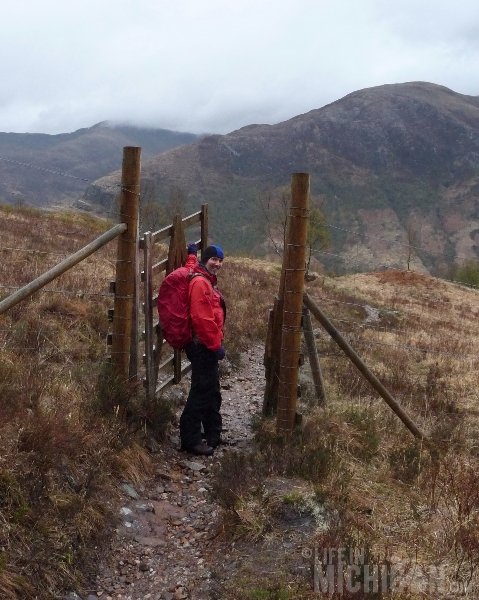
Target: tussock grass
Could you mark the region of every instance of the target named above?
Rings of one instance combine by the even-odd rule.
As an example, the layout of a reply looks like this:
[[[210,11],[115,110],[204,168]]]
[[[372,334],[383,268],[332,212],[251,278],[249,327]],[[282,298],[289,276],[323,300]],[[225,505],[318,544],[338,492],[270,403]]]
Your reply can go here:
[[[225,345],[227,349],[229,358],[238,363],[240,353],[246,350],[253,341],[265,339],[268,319],[268,312],[272,304],[272,299],[277,292],[278,280],[278,269],[270,263],[257,262],[247,258],[227,258],[219,277],[219,286],[227,301],[227,320],[225,330]]]
[[[269,419],[258,424],[255,448],[248,454],[226,452],[214,479],[213,493],[223,507],[234,534],[254,540],[258,545],[274,531],[276,514],[292,498],[280,500],[264,494],[264,482],[273,477],[303,479],[312,491],[311,499],[325,519],[310,543],[330,547],[361,547],[408,570],[440,564],[448,583],[477,584],[479,559],[479,512],[478,377],[479,292],[413,272],[390,271],[333,278],[322,276],[308,285],[308,290],[368,364],[440,450],[440,461],[434,461],[317,325],[315,332],[328,394],[327,409],[314,408],[314,394],[306,372],[302,399],[303,424],[288,445],[276,438],[274,423]],[[158,425],[154,435],[160,439],[167,430],[171,407],[164,404],[145,406],[140,389],[117,384],[104,362],[108,324],[106,313],[113,301],[106,295],[109,281],[114,278],[114,245],[110,245],[48,286],[51,292],[42,292],[1,316],[0,390],[2,394],[0,420],[0,597],[50,599],[81,582],[95,546],[101,547],[101,535],[111,518],[120,477],[137,483],[149,473],[150,459],[138,442],[138,427]],[[109,227],[109,223],[81,216],[1,208],[1,285],[19,287],[61,260],[48,252],[69,254]],[[226,350],[235,360],[252,342],[265,337],[268,312],[279,284],[279,265],[250,259],[227,257],[219,281],[228,305]],[[233,599],[246,590],[250,597],[308,597],[303,588],[290,588],[284,577],[259,584],[251,579],[237,586],[234,577],[223,598]],[[403,598],[429,598],[413,587]],[[37,250],[29,253],[4,249],[23,247]]]
[[[275,436],[274,423],[263,422],[258,431],[256,448],[249,460],[256,470],[248,470],[240,460],[225,459],[214,488],[226,511],[226,523],[236,523],[235,535],[250,535],[257,540],[270,537],[274,508],[261,499],[261,484],[273,474],[306,479],[315,489],[317,505],[326,511],[327,527],[319,528],[311,543],[321,548],[361,548],[395,565],[410,578],[408,590],[396,596],[411,599],[457,597],[446,590],[470,587],[466,597],[476,598],[479,580],[479,505],[476,476],[479,471],[478,435],[479,365],[477,342],[479,331],[479,291],[413,272],[389,271],[332,278],[323,276],[308,285],[308,291],[369,366],[439,449],[439,460],[433,459],[422,444],[416,440],[318,325],[314,326],[328,398],[327,409],[312,408],[314,393],[306,375],[302,399],[303,425],[285,448]],[[434,570],[439,568],[442,590],[433,591],[434,583],[429,580],[429,592],[420,589]],[[255,507],[256,520],[244,521],[242,507]]]
[[[106,310],[113,304],[108,292],[108,282],[114,278],[115,244],[110,244],[47,286],[48,291],[41,291],[2,315],[0,327],[0,388],[2,396],[0,411],[0,590],[1,598],[57,598],[65,590],[80,587],[88,570],[94,568],[94,546],[100,548],[107,525],[112,521],[118,496],[118,481],[124,479],[139,483],[149,472],[149,455],[136,441],[136,423],[144,421],[140,391],[123,386],[115,391],[114,379],[106,377],[106,337],[109,327]],[[0,207],[1,232],[0,294],[5,297],[11,290],[6,288],[22,286],[89,242],[112,225],[103,220],[77,214]],[[128,420],[118,419],[114,410],[122,403],[131,403]]]
[[[59,597],[64,590],[80,587],[87,572],[94,569],[95,548],[101,548],[102,537],[113,517],[118,496],[118,481],[123,480],[139,483],[150,474],[151,462],[142,444],[145,430],[159,442],[163,439],[173,418],[174,408],[163,399],[147,404],[141,385],[117,381],[105,359],[107,354],[106,337],[109,330],[107,311],[114,303],[108,292],[109,282],[114,279],[116,247],[112,242],[26,300],[2,315],[0,327],[0,390],[2,397],[0,418],[0,597],[44,600]],[[41,274],[109,228],[111,223],[84,214],[0,207],[0,286],[0,295],[4,297]],[[264,315],[276,286],[275,275],[268,273],[248,259],[229,259],[220,280],[228,303],[228,354],[236,360],[252,340],[264,335],[265,328]]]

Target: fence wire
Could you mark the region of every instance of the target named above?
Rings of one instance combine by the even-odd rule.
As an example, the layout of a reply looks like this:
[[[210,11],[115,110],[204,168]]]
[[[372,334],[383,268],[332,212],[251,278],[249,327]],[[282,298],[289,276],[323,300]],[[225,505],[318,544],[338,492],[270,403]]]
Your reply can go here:
[[[73,174],[58,170],[45,167],[32,163],[23,162],[0,155],[0,160],[5,162],[51,174],[53,174],[61,177],[70,178],[91,184],[95,184],[95,187],[106,190],[111,190],[115,189],[127,192],[140,197],[140,194],[129,189],[128,186],[123,186],[121,183],[108,185],[100,184],[95,183],[95,180],[73,175]]]
[[[423,247],[413,244],[414,243],[403,242],[399,240],[390,239],[380,236],[374,236],[374,239],[384,241],[392,245],[401,246],[416,251],[421,251],[429,255],[439,258],[445,258],[442,253],[436,254],[428,250]],[[346,228],[331,224],[326,223],[325,227],[332,229],[341,231],[346,232],[358,238],[370,240],[372,236],[363,233],[350,230]],[[455,257],[464,260],[468,260],[471,258],[462,255],[458,255]]]
[[[72,179],[93,185],[101,190],[110,191],[124,191],[140,196],[140,193],[133,191],[119,183],[109,185],[96,183],[93,180],[60,170],[42,166],[29,162],[20,161],[0,155],[0,161],[58,176]],[[478,355],[466,354],[458,354],[422,348],[408,344],[400,344],[366,340],[358,336],[348,335],[349,339],[365,345],[381,346],[409,352],[417,352],[424,356],[429,355],[434,355],[461,360],[470,360],[475,361],[479,359]],[[111,298],[112,293],[97,293],[80,290],[75,291],[63,289],[42,288],[38,293],[53,294],[58,294],[69,297]],[[391,314],[396,315],[401,311],[388,307],[376,307],[365,303],[351,302],[319,296],[320,302],[339,304],[361,308],[365,310],[372,309],[377,311],[381,314]],[[390,239],[377,235],[373,239],[385,242],[392,246],[400,246],[408,250],[416,252],[423,252],[437,258],[445,258],[444,254],[435,254],[416,244],[399,240]],[[369,323],[359,323],[343,319],[336,319],[336,322],[364,329],[375,330],[392,333],[407,334],[407,330],[388,327],[373,322]],[[355,266],[364,265],[364,260],[358,259],[346,259],[342,254],[320,250],[314,250],[313,255],[338,258],[343,261],[347,261],[349,266]],[[65,257],[70,254],[27,248],[3,247],[0,251],[21,252]],[[343,227],[330,223],[325,226],[330,229],[344,232],[366,241],[370,240],[374,237]],[[469,290],[479,290],[479,285],[463,283],[442,277],[438,279]],[[407,271],[400,268],[394,263],[381,264],[380,270],[392,270],[407,273],[413,273],[424,274],[412,269]],[[0,289],[15,291],[22,288],[19,286],[0,285]],[[452,302],[436,299],[435,304],[445,304],[451,309],[455,308]],[[114,214],[117,219],[122,217],[118,211],[104,210],[103,214]],[[468,260],[471,258],[458,255],[457,259]],[[17,350],[40,350],[37,348],[20,348]],[[8,332],[12,330],[0,330],[0,332]],[[136,374],[130,378],[136,379]]]
[[[112,297],[112,293],[99,293],[89,292],[82,290],[75,291],[62,289],[41,288],[34,293],[36,294],[41,293],[62,294],[60,295],[79,297],[77,298],[88,297]],[[12,286],[4,285],[0,284],[0,289],[15,291],[21,290],[23,286]]]

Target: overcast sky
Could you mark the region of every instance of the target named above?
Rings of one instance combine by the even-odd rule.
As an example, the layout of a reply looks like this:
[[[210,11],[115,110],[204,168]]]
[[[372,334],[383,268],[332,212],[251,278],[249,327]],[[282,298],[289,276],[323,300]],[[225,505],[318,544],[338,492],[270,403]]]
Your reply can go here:
[[[252,123],[275,123],[330,103],[355,90],[382,84],[421,80],[444,85],[462,94],[479,95],[479,0],[36,0],[0,0],[0,131],[58,133],[72,131],[108,120],[200,133],[211,132],[224,133]]]

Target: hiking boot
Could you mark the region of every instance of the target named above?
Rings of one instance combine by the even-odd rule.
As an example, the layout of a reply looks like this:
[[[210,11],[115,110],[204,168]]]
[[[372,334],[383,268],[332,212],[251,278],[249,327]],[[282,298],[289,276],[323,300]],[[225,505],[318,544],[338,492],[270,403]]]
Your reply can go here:
[[[224,444],[224,441],[220,438],[219,438],[212,440],[208,440],[207,443],[208,446],[214,449],[216,449],[219,445]]]
[[[181,449],[193,454],[201,456],[209,456],[213,455],[214,451],[214,448],[208,445],[202,444],[204,443],[199,443],[192,447],[186,448],[182,447]]]

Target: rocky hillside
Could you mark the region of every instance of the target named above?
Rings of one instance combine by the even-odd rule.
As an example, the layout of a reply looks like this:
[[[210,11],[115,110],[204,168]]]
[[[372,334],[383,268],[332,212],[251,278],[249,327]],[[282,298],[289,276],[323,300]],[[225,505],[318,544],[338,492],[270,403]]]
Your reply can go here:
[[[142,157],[146,158],[194,140],[197,136],[187,133],[182,133],[160,129],[145,129],[127,126],[120,126],[104,122],[93,126],[70,133],[56,135],[38,134],[0,133],[0,201],[4,203],[25,204],[43,206],[71,204],[81,197],[88,183],[121,167],[122,155],[122,147],[130,145],[143,147]]]
[[[265,237],[260,205],[268,195],[280,196],[294,171],[308,171],[312,177],[313,204],[322,206],[329,222],[332,241],[329,257],[320,258],[335,270],[360,269],[390,265],[405,267],[409,255],[415,267],[445,274],[453,262],[479,257],[479,98],[462,95],[440,86],[421,81],[360,90],[324,107],[275,125],[251,125],[226,135],[208,136],[153,158],[143,164],[144,199],[169,197],[172,189],[182,190],[190,209],[205,201],[211,206],[211,233],[228,247],[260,253],[265,251]],[[103,204],[111,203],[111,197],[99,188],[89,188],[87,199]],[[119,173],[97,182],[101,186],[117,181]]]

